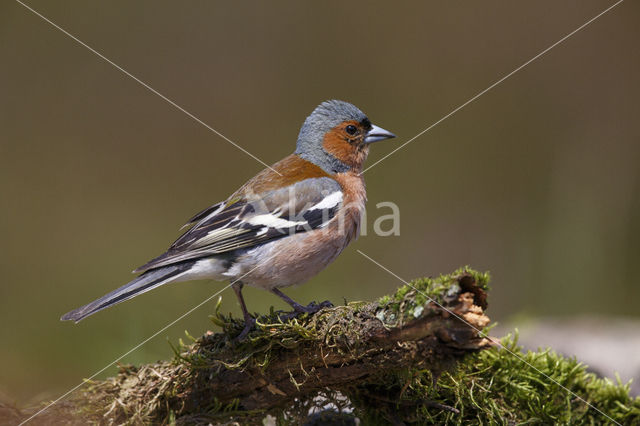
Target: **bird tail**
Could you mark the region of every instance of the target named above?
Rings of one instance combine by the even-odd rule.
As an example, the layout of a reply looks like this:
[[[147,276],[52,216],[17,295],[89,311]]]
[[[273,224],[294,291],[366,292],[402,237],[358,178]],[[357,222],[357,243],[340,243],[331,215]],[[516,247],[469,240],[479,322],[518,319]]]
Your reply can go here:
[[[132,281],[96,300],[86,305],[71,311],[65,314],[61,317],[61,321],[72,320],[76,323],[93,314],[104,309],[132,298],[160,286],[178,280],[183,275],[188,272],[195,262],[191,261],[181,263],[147,271]]]

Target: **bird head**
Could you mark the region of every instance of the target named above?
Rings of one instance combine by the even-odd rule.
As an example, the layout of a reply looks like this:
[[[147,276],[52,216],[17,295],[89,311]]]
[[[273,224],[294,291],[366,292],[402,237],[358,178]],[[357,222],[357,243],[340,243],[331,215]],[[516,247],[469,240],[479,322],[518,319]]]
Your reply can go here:
[[[322,103],[309,115],[302,126],[299,134],[295,153],[304,159],[315,164],[331,174],[349,171],[360,172],[368,154],[371,143],[395,137],[395,135],[371,123],[365,114],[355,106],[347,102],[336,100],[330,100]]]

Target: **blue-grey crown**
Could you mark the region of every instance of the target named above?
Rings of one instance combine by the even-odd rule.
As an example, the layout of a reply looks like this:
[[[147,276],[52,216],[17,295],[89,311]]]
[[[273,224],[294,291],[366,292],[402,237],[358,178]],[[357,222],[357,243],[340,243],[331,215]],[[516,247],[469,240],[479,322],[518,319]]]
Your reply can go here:
[[[325,151],[322,145],[323,139],[326,133],[341,123],[348,120],[355,120],[360,122],[368,118],[360,109],[350,103],[338,100],[330,100],[322,103],[309,115],[302,126],[299,134],[295,153],[301,157],[319,166],[329,173],[335,173],[347,171],[349,167]]]

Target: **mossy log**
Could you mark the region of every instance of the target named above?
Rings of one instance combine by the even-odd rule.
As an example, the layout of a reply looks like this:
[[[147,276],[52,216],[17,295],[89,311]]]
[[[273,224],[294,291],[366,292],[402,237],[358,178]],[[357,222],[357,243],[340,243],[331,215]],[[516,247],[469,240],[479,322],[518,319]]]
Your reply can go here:
[[[522,354],[513,341],[505,341],[508,350],[499,349],[482,331],[490,321],[485,315],[488,275],[462,268],[451,275],[416,280],[373,303],[358,302],[325,309],[315,314],[284,320],[280,311],[260,317],[255,331],[243,342],[234,339],[244,327],[242,321],[217,312],[210,319],[223,329],[218,333],[210,332],[189,344],[178,343],[173,360],[138,367],[121,366],[117,377],[88,384],[70,400],[51,409],[34,419],[34,423],[49,424],[64,418],[68,423],[139,424],[225,424],[236,422],[243,424],[354,424],[357,417],[365,424],[516,423],[534,419],[533,423],[607,423],[610,419],[627,425],[640,420],[640,400],[629,398],[627,387],[597,378],[574,360],[565,359],[550,352]],[[25,418],[26,413],[0,408],[0,419],[10,414],[16,419]],[[586,405],[562,387],[572,389],[592,406]],[[604,417],[595,408],[613,417]]]

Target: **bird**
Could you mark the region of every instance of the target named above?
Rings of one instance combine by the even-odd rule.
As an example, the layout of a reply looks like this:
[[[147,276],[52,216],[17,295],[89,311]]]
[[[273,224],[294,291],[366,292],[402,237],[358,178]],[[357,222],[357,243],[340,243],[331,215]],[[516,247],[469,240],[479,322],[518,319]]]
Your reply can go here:
[[[361,218],[365,210],[366,190],[362,171],[372,143],[396,137],[393,133],[373,124],[359,108],[345,101],[328,100],[316,107],[301,126],[294,153],[258,173],[225,200],[203,210],[187,221],[187,229],[164,253],[132,271],[141,274],[125,285],[86,305],[64,314],[60,320],[77,322],[102,310],[169,283],[200,279],[229,280],[242,310],[245,326],[237,338],[244,339],[256,324],[247,308],[241,292],[245,285],[261,288],[279,296],[292,307],[295,313],[315,313],[324,306],[313,303],[303,306],[285,295],[280,289],[303,283],[323,270],[359,235]]]

